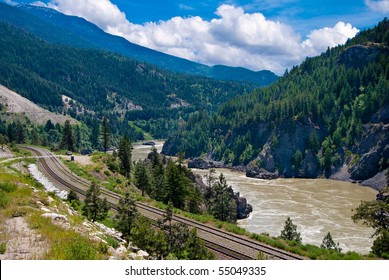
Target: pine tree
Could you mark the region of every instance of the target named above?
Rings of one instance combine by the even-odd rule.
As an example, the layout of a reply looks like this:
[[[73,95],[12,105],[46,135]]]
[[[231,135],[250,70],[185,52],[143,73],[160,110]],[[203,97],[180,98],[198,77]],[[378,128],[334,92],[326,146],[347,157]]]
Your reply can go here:
[[[118,151],[118,155],[120,162],[120,170],[121,174],[122,174],[128,178],[132,177],[131,176],[132,158],[132,150],[133,148],[130,140],[128,136],[126,135],[121,138],[119,145]]]
[[[342,249],[339,247],[339,243],[336,244],[333,240],[331,235],[329,231],[326,236],[324,238],[322,242],[321,248],[323,248],[331,250],[335,250],[339,252],[341,252]]]
[[[99,197],[100,195],[100,188],[94,181],[87,191],[85,197],[83,209],[83,213],[86,217],[92,221],[104,220],[107,216],[109,208],[106,198],[103,199]]]
[[[101,135],[102,137],[102,141],[104,152],[106,153],[108,149],[109,148],[111,135],[110,134],[110,128],[109,121],[107,117],[105,117],[103,118],[102,127]]]
[[[62,134],[62,146],[67,148],[68,151],[74,151],[74,146],[75,142],[73,134],[73,131],[69,120],[66,120],[64,126]]]
[[[294,241],[298,242],[296,243],[300,243],[302,242],[301,235],[298,231],[297,233],[297,225],[294,225],[290,217],[288,217],[285,223],[284,229],[281,232],[281,238],[285,240]]]
[[[116,216],[118,229],[121,231],[126,239],[129,240],[131,236],[131,232],[133,228],[134,228],[136,223],[136,219],[138,218],[139,214],[136,207],[136,203],[135,201],[131,196],[129,192],[127,192],[123,198],[120,198],[118,206],[118,213]]]
[[[144,196],[146,191],[150,196],[151,188],[151,182],[145,162],[139,160],[137,164],[136,163],[134,172],[135,182],[135,186],[142,191],[142,196]]]
[[[211,208],[211,212],[214,217],[222,221],[232,222],[236,222],[237,212],[237,207],[236,203],[233,198],[233,193],[232,188],[228,185],[226,180],[223,174],[220,173],[219,180],[214,183],[213,186],[214,197],[212,199]]]

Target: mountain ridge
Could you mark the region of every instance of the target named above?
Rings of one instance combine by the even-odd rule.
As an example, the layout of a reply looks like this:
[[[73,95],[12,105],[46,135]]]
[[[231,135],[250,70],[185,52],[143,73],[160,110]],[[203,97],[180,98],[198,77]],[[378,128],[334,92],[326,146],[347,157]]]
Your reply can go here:
[[[80,47],[101,49],[118,53],[137,60],[153,64],[164,69],[176,72],[203,76],[217,79],[250,82],[259,86],[266,86],[278,79],[278,76],[269,70],[255,71],[239,67],[232,67],[221,65],[211,67],[188,60],[170,55],[145,47],[134,44],[119,36],[112,35],[105,32],[95,25],[80,17],[65,15],[57,11],[48,8],[28,5],[19,5],[15,7],[0,3],[0,20],[7,21],[32,33],[52,43],[60,43]],[[44,25],[49,23],[49,27]]]
[[[338,178],[355,182],[362,182],[379,189],[388,183],[383,179],[389,170],[389,125],[388,121],[389,101],[389,22],[386,18],[374,28],[363,31],[344,45],[329,49],[319,56],[306,59],[301,65],[294,68],[271,86],[232,99],[221,105],[215,114],[197,113],[187,122],[181,131],[167,140],[163,149],[163,153],[170,155],[182,152],[189,157],[200,157],[223,162],[227,166],[246,170],[246,176],[265,179],[281,177],[315,178],[319,177]],[[193,139],[188,146],[188,139]]]

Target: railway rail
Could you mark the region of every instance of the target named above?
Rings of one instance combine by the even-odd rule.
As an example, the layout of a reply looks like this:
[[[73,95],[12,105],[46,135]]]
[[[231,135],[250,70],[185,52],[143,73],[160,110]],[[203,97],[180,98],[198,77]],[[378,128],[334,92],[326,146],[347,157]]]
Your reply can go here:
[[[247,237],[234,234],[178,215],[173,215],[173,220],[196,228],[199,238],[203,239],[207,247],[223,259],[237,259],[242,260],[255,259],[260,251],[269,259],[292,260],[298,260],[303,259],[302,257],[283,250],[278,249],[251,239]],[[40,148],[28,146],[20,147],[30,151],[38,157],[38,165],[48,178],[61,189],[72,190],[76,192],[83,197],[85,197],[86,192],[90,185],[90,182],[72,173],[57,157],[47,150]],[[143,215],[153,220],[161,218],[165,211],[137,201],[137,208]],[[121,196],[120,195],[101,187],[102,196],[106,198],[111,208],[117,211],[117,205]]]

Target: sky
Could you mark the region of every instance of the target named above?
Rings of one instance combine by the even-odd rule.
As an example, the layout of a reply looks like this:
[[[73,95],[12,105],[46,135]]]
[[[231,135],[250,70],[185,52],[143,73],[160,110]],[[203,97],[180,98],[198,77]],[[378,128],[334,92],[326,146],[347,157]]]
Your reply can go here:
[[[227,0],[223,1],[209,0],[186,1],[182,0],[163,1],[159,0],[48,0],[44,1],[22,0],[0,0],[10,4],[25,3],[49,7],[65,14],[79,16],[95,24],[108,33],[121,36],[134,43],[163,52],[207,65],[221,64],[230,66],[243,67],[257,71],[266,69],[282,75],[286,69],[291,69],[294,65],[298,65],[307,57],[315,56],[329,48],[345,43],[347,39],[352,38],[361,30],[372,27],[385,17],[389,17],[389,0]]]

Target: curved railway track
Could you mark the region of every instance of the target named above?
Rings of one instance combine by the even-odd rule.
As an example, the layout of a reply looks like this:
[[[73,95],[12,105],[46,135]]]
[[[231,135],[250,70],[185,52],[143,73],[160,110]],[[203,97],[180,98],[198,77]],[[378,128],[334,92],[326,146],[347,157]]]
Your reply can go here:
[[[268,259],[295,260],[303,259],[302,257],[270,246],[253,240],[245,236],[236,235],[208,225],[180,216],[174,215],[173,218],[174,221],[183,223],[191,227],[195,227],[200,238],[204,240],[206,246],[211,250],[226,259],[237,259],[242,260],[255,259],[259,252],[263,252]],[[85,197],[86,190],[90,187],[90,182],[74,174],[65,166],[51,153],[44,149],[26,146],[21,147],[30,151],[38,157],[38,165],[48,178],[61,189],[69,190],[73,190],[83,197]],[[162,217],[164,211],[148,205],[144,203],[138,202],[137,206],[140,212],[147,217],[153,220]],[[117,210],[117,205],[121,196],[118,194],[101,187],[102,196],[106,198],[112,209]]]

